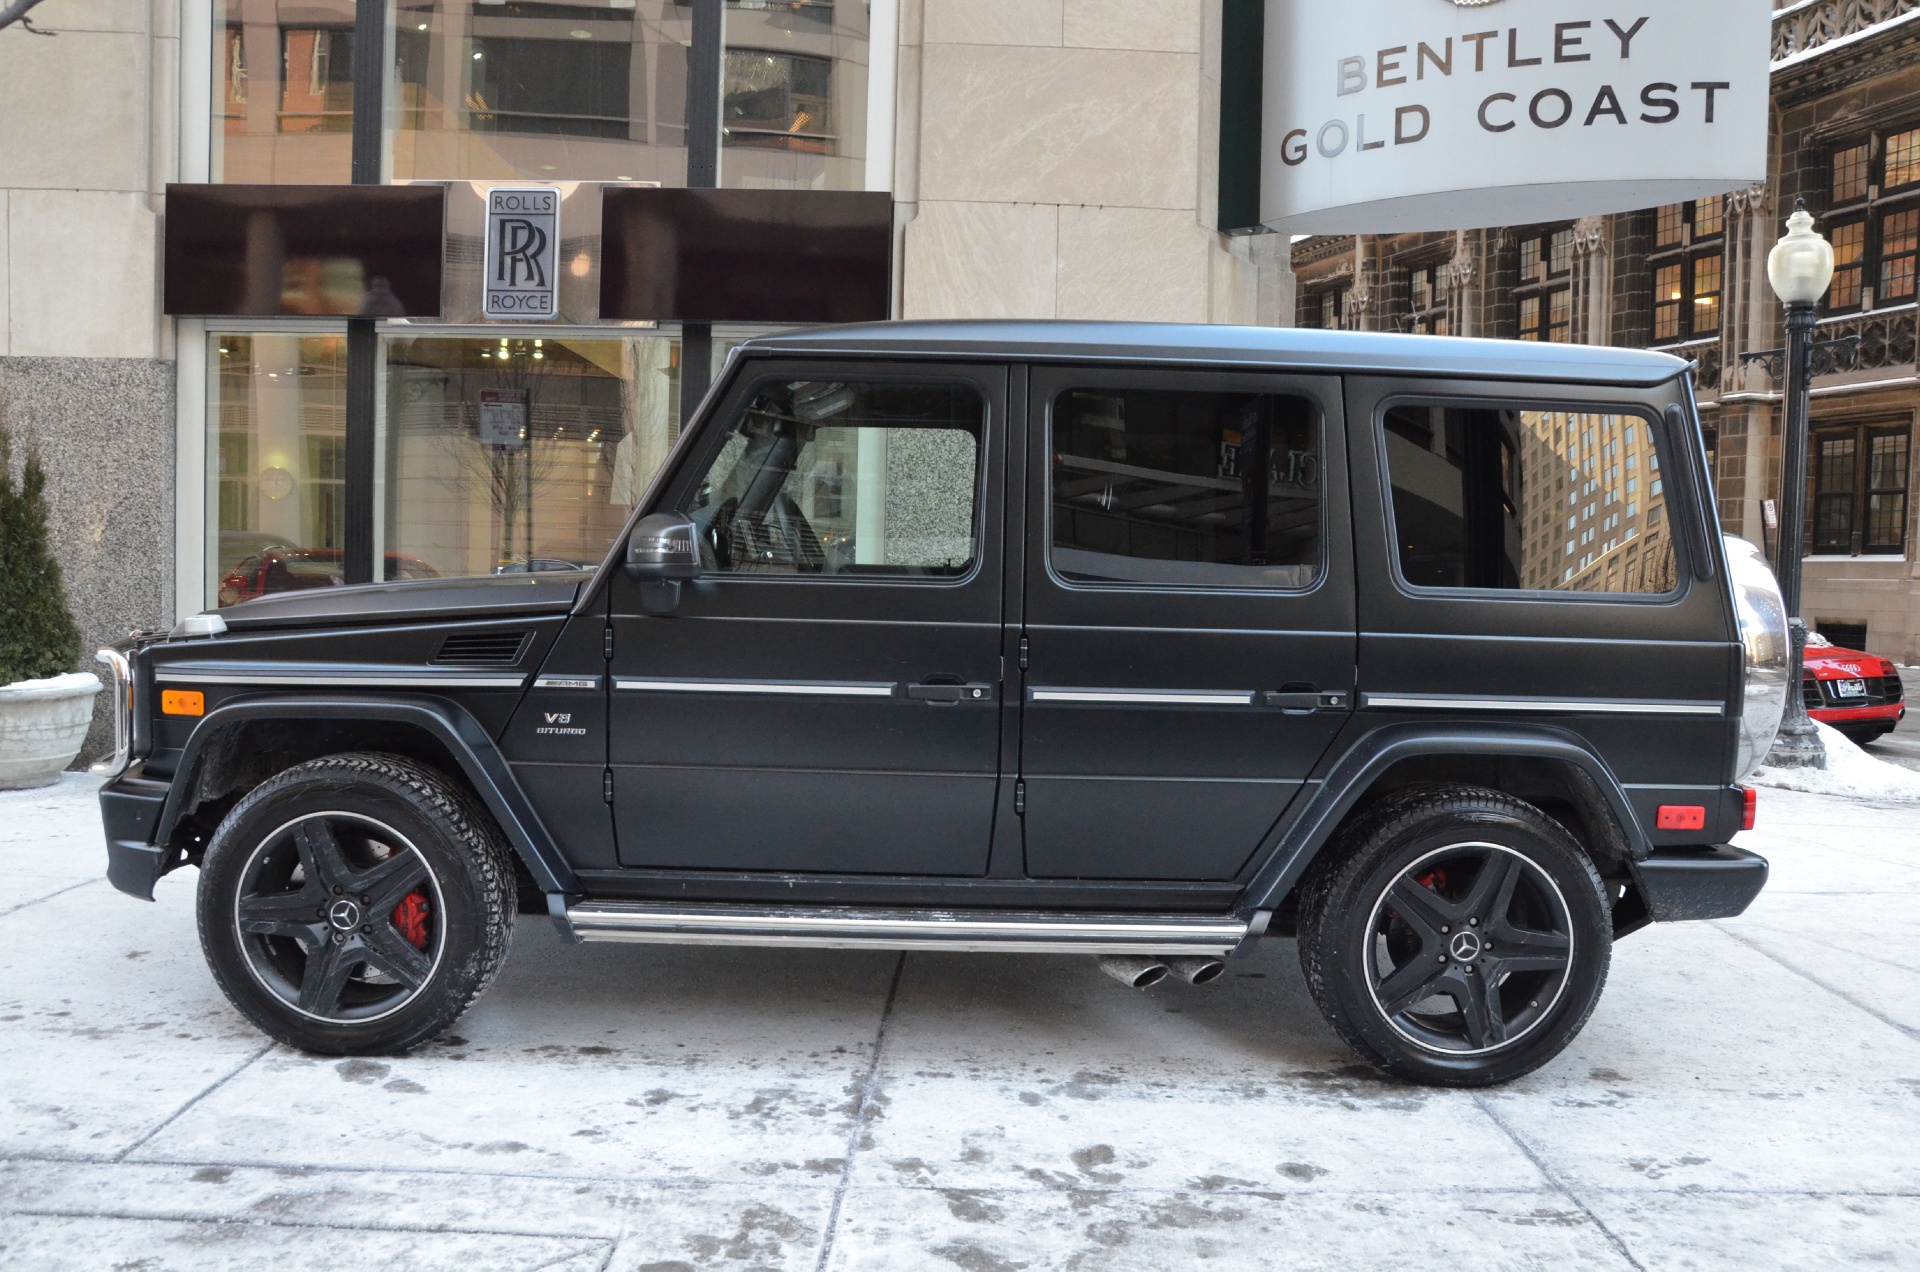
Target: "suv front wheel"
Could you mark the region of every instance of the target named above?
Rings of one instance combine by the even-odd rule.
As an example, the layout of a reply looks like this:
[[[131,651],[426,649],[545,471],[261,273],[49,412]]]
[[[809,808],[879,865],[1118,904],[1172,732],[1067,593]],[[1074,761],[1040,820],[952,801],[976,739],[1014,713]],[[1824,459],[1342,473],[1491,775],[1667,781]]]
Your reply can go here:
[[[433,770],[398,756],[348,753],[286,769],[247,795],[224,818],[205,853],[197,895],[198,929],[209,966],[228,998],[264,1032],[302,1050],[332,1055],[394,1053],[419,1044],[451,1025],[483,991],[504,960],[513,918],[514,873],[492,821],[463,791]]]
[[[1299,953],[1311,994],[1335,1031],[1364,1058],[1397,1077],[1440,1086],[1479,1087],[1510,1081],[1547,1063],[1574,1039],[1597,1003],[1611,960],[1611,922],[1601,882],[1586,854],[1561,825],[1530,804],[1489,789],[1429,785],[1396,793],[1363,814],[1313,868],[1302,885]]]

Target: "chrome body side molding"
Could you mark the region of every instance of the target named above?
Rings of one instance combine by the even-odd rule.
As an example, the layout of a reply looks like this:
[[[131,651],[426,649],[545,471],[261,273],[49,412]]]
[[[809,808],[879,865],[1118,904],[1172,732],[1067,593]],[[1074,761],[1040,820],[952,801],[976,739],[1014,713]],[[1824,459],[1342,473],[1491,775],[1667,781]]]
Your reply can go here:
[[[1369,693],[1362,695],[1362,707],[1375,710],[1491,711],[1533,713],[1670,715],[1719,717],[1725,714],[1725,703],[1696,701],[1609,699],[1561,699],[1423,694],[1389,694]]]
[[[1111,689],[1048,687],[1037,687],[1029,689],[1029,701],[1037,703],[1120,705],[1229,706],[1254,706],[1256,696],[1254,691],[1196,691],[1149,689]]]
[[[341,666],[314,666],[286,663],[204,663],[182,662],[156,665],[153,672],[156,682],[169,683],[276,686],[333,689],[350,687],[451,689],[455,688],[518,689],[526,685],[527,674],[519,672],[484,673],[465,670],[440,671],[424,667]]]
[[[568,907],[566,919],[578,940],[664,944],[988,952],[1189,954],[1225,956],[1250,935],[1247,920],[1230,916],[1081,915],[1022,912],[928,911],[658,904],[630,902],[584,902]]]
[[[664,693],[889,698],[897,695],[897,685],[891,682],[839,682],[817,681],[730,680],[633,677],[616,677],[614,683],[615,690]]]

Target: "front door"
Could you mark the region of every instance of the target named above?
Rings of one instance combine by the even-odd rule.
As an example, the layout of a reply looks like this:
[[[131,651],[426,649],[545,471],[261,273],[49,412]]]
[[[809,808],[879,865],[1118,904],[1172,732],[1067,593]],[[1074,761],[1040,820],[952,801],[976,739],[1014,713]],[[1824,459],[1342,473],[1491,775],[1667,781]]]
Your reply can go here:
[[[670,617],[649,616],[636,585],[622,573],[612,585],[610,757],[619,859],[625,867],[934,876],[985,874],[1000,763],[1001,557],[1006,371],[970,366],[748,362],[726,394],[718,423],[667,479],[653,509],[686,512],[702,529],[703,569]]]
[[[1339,381],[1322,377],[1058,369],[1034,373],[1030,411],[1025,683],[1020,758],[1027,871],[1032,877],[1222,881],[1236,876],[1296,796],[1351,711],[1357,647]]]

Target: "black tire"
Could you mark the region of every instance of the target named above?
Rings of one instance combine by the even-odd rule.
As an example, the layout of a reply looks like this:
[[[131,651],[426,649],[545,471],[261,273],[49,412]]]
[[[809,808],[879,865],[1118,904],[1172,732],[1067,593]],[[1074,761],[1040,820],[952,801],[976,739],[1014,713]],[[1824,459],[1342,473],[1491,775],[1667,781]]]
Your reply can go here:
[[[1561,825],[1528,803],[1492,790],[1460,786],[1422,786],[1395,793],[1364,812],[1316,862],[1301,885],[1300,958],[1310,992],[1331,1026],[1362,1058],[1394,1076],[1420,1084],[1481,1088],[1511,1081],[1547,1063],[1577,1036],[1599,999],[1611,961],[1611,919],[1600,878],[1585,853]]]
[[[404,757],[345,753],[284,770],[248,794],[225,817],[206,850],[196,900],[202,950],[218,983],[234,1005],[268,1035],[300,1050],[329,1055],[394,1054],[419,1045],[452,1025],[482,993],[504,962],[515,912],[515,871],[495,824],[465,791],[434,771]]]

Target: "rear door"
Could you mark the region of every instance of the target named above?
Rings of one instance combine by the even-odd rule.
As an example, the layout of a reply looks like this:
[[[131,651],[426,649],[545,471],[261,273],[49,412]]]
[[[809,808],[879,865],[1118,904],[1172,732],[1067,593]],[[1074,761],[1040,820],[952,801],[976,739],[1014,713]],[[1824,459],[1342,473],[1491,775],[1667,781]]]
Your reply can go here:
[[[1155,880],[1233,879],[1300,790],[1352,708],[1356,637],[1340,383],[1328,377],[1048,368],[1033,372],[1029,408],[1024,698],[1019,765],[1027,871],[1032,877]]]
[[[1378,725],[1451,716],[1560,725],[1592,742],[1623,782],[1649,832],[1659,803],[1712,804],[1705,792],[1724,780],[1734,739],[1726,708],[1740,672],[1724,587],[1713,580],[1711,493],[1700,489],[1684,448],[1699,443],[1688,427],[1671,428],[1665,410],[1685,403],[1679,383],[1652,391],[1601,387],[1355,377],[1348,381],[1360,587],[1360,687],[1365,720]]]

